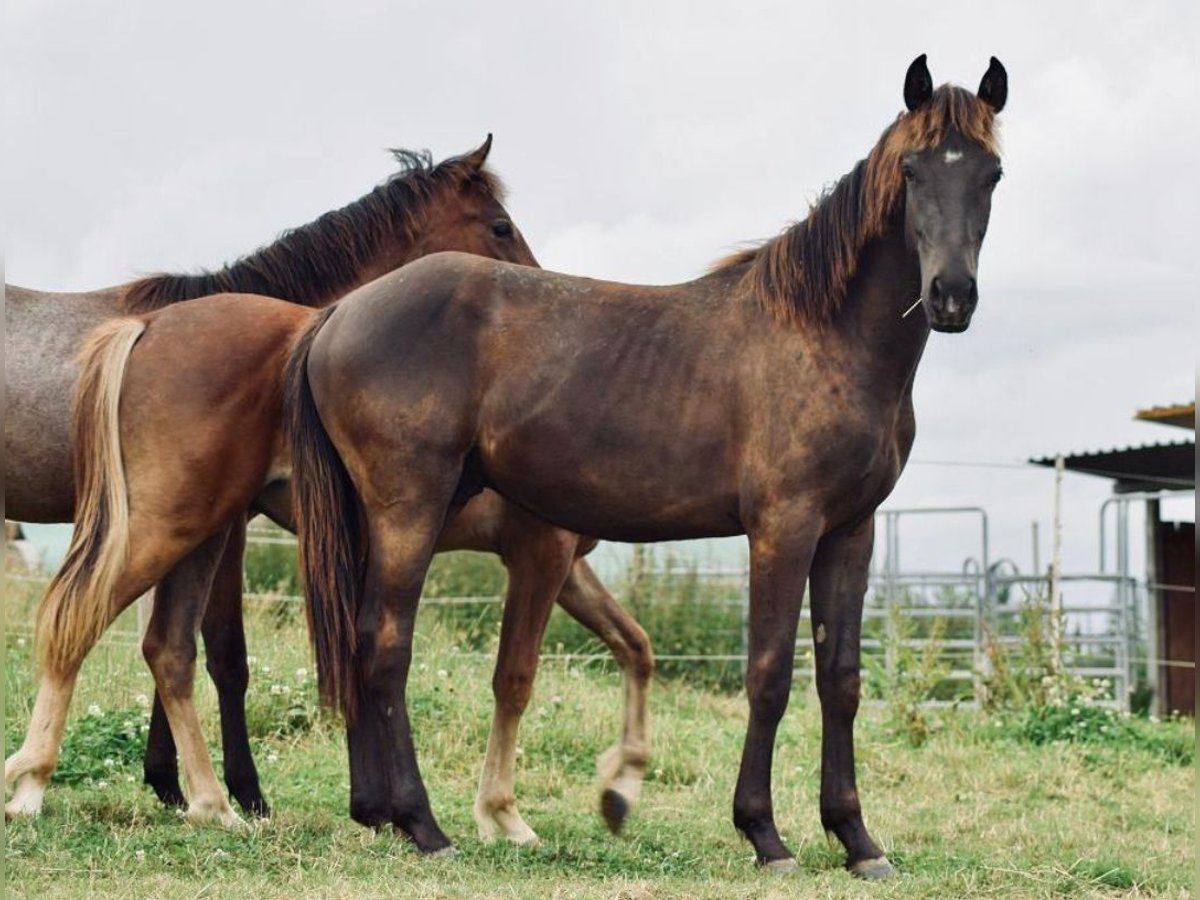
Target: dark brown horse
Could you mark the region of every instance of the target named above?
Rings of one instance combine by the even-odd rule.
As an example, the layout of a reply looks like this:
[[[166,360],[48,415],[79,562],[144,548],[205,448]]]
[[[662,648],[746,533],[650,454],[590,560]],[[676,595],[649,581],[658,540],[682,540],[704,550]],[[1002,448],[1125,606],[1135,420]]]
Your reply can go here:
[[[1000,167],[992,124],[1007,94],[1005,71],[994,58],[976,94],[949,85],[934,90],[923,55],[909,68],[903,92],[908,110],[800,222],[760,248],[731,257],[698,281],[671,287],[641,287],[581,279],[454,254],[434,255],[367,286],[321,314],[289,363],[288,401],[301,541],[323,695],[347,710],[352,802],[361,820],[396,822],[427,851],[446,845],[421,788],[404,702],[413,622],[423,579],[443,521],[479,490],[490,487],[534,515],[572,530],[620,541],[659,541],[746,533],[750,541],[751,589],[747,683],[750,717],[733,805],[734,824],[753,844],[759,863],[786,870],[797,865],[774,825],[770,771],[776,730],[789,698],[798,615],[806,581],[811,589],[817,681],[823,728],[820,804],[822,824],[846,847],[848,868],[863,876],[884,877],[892,868],[864,824],[855,782],[852,730],[859,700],[861,613],[872,543],[872,515],[903,470],[915,432],[911,385],[930,331],[961,332],[967,327],[977,302],[976,267]]]
[[[190,781],[188,817],[230,823],[237,821],[213,775],[190,700],[195,626],[203,614],[211,670],[241,688],[222,699],[223,726],[233,719],[235,735],[253,774],[242,709],[246,672],[240,589],[245,510],[254,505],[286,524],[292,519],[286,481],[289,459],[280,430],[282,362],[316,313],[304,306],[250,295],[222,294],[127,318],[115,318],[88,337],[82,357],[73,436],[79,489],[76,533],[62,570],[52,584],[39,619],[44,672],[28,741],[6,764],[6,781],[17,786],[8,814],[35,814],[57,755],[62,723],[77,666],[106,625],[143,587],[163,578],[144,648],[156,678],[165,718],[170,719]],[[646,751],[645,694],[653,659],[644,633],[603,588],[581,557],[595,544],[534,519],[492,493],[478,497],[446,529],[438,548],[483,550],[500,553],[511,575],[495,681],[496,713],[475,811],[482,835],[527,842],[537,839],[516,810],[512,781],[517,724],[529,696],[539,646],[523,636],[544,629],[545,592],[611,646],[626,676],[627,723],[620,742],[605,755],[605,818],[615,830],[639,792]],[[406,213],[387,226],[415,254],[448,246],[535,266],[536,262],[502,206],[499,183],[483,166],[488,147],[434,167],[415,158],[402,179],[407,192]],[[370,258],[371,224],[349,216],[321,225],[349,244],[341,256],[304,228],[245,262],[244,284],[269,271],[277,284],[294,256],[305,260],[297,279],[333,278],[351,268],[347,253]],[[132,286],[130,306],[154,306],[189,290],[235,287],[239,280],[219,273],[194,282],[163,276]],[[173,744],[166,744],[170,778],[151,782],[179,794]],[[203,606],[210,589],[220,603]],[[228,754],[231,730],[223,728]]]

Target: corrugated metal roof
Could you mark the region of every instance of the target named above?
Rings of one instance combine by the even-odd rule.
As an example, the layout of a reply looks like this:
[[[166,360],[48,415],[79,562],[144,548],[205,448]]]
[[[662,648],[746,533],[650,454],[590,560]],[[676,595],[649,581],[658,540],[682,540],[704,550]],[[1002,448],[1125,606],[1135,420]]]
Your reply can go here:
[[[1195,441],[1183,441],[1139,445],[1063,455],[1065,468],[1071,471],[1114,479],[1114,491],[1121,492],[1160,490],[1195,490]],[[1029,459],[1032,464],[1050,467],[1055,466],[1056,456]]]
[[[1135,413],[1135,419],[1186,428],[1195,429],[1195,401],[1162,406],[1156,406],[1140,410]]]

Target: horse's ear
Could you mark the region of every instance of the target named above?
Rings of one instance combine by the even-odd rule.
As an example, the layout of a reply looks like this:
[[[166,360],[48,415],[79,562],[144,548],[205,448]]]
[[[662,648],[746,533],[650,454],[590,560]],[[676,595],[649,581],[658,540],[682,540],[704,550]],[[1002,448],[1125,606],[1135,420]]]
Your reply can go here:
[[[933,89],[932,78],[926,63],[926,54],[921,54],[910,65],[906,74],[904,88],[904,98],[907,109],[913,111],[928,101],[932,95]]]
[[[1001,111],[1005,105],[1007,97],[1007,74],[1003,65],[994,56],[990,58],[989,66],[981,81],[977,94],[978,98],[988,104],[997,113]]]
[[[493,137],[489,132],[484,142],[476,149],[463,157],[463,161],[477,171],[481,170],[485,163],[491,148]]]

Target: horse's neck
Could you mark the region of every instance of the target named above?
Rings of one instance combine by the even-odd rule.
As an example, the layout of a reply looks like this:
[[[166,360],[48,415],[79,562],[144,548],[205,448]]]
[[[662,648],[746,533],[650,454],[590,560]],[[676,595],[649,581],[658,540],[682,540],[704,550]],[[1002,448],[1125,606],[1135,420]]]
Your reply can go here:
[[[417,258],[420,254],[415,246],[385,243],[371,258],[355,265],[349,258],[342,264],[328,265],[317,270],[306,281],[304,294],[298,297],[287,281],[304,276],[289,272],[280,278],[254,273],[253,257],[233,265],[223,278],[221,272],[213,276],[212,293],[231,291],[242,293],[257,293],[317,308],[328,306],[360,287]],[[243,281],[243,273],[237,270],[244,265],[251,273],[248,281]],[[259,285],[254,282],[264,278],[267,283]]]
[[[916,253],[907,247],[902,227],[895,227],[882,237],[872,241],[862,251],[857,272],[850,285],[839,319],[839,332],[870,365],[881,390],[898,392],[900,398],[911,391],[912,381],[930,332],[923,308],[911,308],[920,298],[920,268]]]

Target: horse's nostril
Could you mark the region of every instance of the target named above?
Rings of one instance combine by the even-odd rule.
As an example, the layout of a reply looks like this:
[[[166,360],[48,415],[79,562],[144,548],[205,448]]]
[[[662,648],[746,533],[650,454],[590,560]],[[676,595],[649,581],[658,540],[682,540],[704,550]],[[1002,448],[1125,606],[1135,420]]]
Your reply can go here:
[[[978,292],[976,280],[972,277],[969,281],[967,296],[972,304],[978,301]]]
[[[942,290],[940,277],[935,276],[931,282],[928,300],[935,302],[942,300]]]

